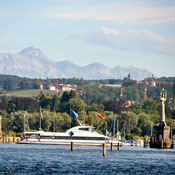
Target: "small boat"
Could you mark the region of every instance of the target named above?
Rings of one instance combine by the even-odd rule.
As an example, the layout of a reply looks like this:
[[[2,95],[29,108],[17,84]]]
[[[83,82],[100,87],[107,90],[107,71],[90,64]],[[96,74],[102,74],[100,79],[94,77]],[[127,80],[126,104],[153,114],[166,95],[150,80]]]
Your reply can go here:
[[[95,131],[94,127],[90,126],[76,126],[70,129],[65,132],[46,132],[42,131],[32,132],[24,132],[24,136],[23,140],[20,141],[19,144],[70,144],[72,141],[74,144],[81,145],[100,145],[104,143],[110,143],[110,137],[100,134]]]

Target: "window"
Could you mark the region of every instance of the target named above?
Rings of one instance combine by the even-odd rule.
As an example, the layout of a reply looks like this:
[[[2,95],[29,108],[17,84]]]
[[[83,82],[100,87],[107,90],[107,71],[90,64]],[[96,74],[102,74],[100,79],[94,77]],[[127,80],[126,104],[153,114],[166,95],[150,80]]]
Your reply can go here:
[[[89,128],[79,128],[79,130],[89,131]]]

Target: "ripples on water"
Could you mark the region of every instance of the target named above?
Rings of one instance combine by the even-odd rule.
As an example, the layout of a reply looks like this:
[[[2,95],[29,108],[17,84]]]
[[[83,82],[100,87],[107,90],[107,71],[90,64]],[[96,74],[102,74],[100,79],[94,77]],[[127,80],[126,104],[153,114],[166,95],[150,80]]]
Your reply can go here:
[[[171,175],[175,174],[175,150],[162,150],[145,148],[137,147],[121,147],[119,151],[115,148],[115,149],[112,153],[108,147],[106,157],[103,157],[102,152],[102,147],[94,147],[74,146],[74,151],[70,152],[70,146],[39,145],[29,145],[7,144],[0,144],[0,174],[26,174],[30,175],[39,174],[62,174],[60,175],[69,174],[88,174],[92,175],[107,174],[117,174],[121,175],[132,174],[140,175],[145,174],[163,174],[161,175],[171,174]]]

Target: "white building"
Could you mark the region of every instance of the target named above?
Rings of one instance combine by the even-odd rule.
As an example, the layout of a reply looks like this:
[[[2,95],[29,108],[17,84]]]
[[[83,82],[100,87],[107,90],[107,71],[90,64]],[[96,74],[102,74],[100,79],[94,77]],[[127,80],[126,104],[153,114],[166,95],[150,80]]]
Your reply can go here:
[[[53,85],[49,85],[49,90],[56,90],[56,87]]]

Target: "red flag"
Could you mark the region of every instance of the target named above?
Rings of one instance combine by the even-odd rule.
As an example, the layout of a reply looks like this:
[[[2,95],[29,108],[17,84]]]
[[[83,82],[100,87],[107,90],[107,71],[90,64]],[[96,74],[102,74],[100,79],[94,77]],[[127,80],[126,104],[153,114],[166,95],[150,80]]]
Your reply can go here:
[[[99,111],[98,113],[98,117],[99,117],[104,120],[105,120],[105,118]]]

